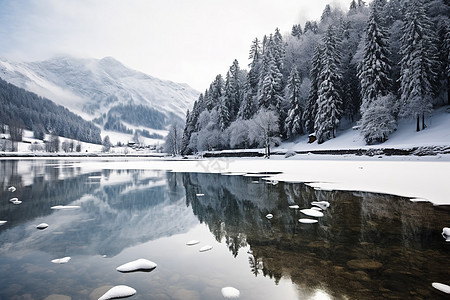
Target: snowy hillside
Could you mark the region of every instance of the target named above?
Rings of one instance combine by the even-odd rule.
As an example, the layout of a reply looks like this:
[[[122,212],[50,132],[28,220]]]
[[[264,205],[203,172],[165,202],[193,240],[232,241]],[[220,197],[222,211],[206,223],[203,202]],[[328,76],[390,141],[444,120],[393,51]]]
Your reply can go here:
[[[37,62],[16,62],[0,59],[0,77],[13,84],[38,94],[66,107],[86,119],[90,120],[97,119],[96,123],[101,126],[108,122],[114,125],[109,128],[115,130],[120,128],[124,131],[131,128],[121,126],[123,112],[132,110],[143,111],[149,116],[144,117],[140,116],[134,118],[127,116],[127,122],[136,126],[144,125],[149,129],[161,129],[175,120],[180,120],[184,119],[186,111],[200,94],[187,85],[161,80],[128,68],[113,58],[107,57],[100,60],[96,59],[81,59],[64,56],[60,56],[49,60]],[[110,112],[114,107],[114,111]]]

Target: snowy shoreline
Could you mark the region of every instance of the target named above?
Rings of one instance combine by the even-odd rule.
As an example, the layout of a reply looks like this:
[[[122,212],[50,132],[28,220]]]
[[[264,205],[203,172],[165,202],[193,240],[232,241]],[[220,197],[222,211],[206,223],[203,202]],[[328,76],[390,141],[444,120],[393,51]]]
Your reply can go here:
[[[378,156],[374,157],[349,155],[332,156],[328,155],[296,155],[287,159],[282,156],[273,156],[269,159],[259,158],[225,158],[195,159],[132,157],[28,157],[19,159],[34,160],[56,159],[67,160],[76,167],[82,169],[84,173],[99,171],[106,169],[122,170],[131,169],[157,170],[181,172],[220,173],[226,175],[239,175],[250,176],[257,173],[267,173],[266,180],[290,182],[302,182],[321,190],[339,190],[381,193],[401,196],[409,198],[413,201],[428,201],[435,205],[450,205],[450,187],[448,183],[448,175],[450,171],[450,154],[423,157],[415,156]],[[18,157],[2,158],[0,160],[14,160]]]

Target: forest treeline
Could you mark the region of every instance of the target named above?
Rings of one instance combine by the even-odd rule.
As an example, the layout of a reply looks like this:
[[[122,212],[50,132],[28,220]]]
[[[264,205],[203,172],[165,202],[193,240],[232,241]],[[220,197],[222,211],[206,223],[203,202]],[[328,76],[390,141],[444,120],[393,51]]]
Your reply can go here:
[[[64,137],[90,143],[101,144],[101,130],[91,122],[85,120],[62,106],[55,104],[54,102],[6,82],[0,78],[0,132],[6,133],[6,128],[20,128],[33,131],[34,137],[43,140],[46,134]]]
[[[399,118],[414,118],[417,122],[416,131],[423,130],[433,108],[449,104],[449,83],[450,15],[449,0],[374,0],[369,5],[361,0],[352,0],[346,13],[327,4],[319,21],[309,21],[304,24],[295,24],[289,34],[282,35],[279,29],[261,39],[256,38],[251,42],[248,69],[242,68],[237,60],[233,62],[225,76],[219,74],[187,113],[180,149],[183,154],[215,149],[266,147],[287,139],[294,139],[300,135],[311,134],[321,143],[335,137],[337,128],[357,124],[367,144],[385,142],[396,128]]]

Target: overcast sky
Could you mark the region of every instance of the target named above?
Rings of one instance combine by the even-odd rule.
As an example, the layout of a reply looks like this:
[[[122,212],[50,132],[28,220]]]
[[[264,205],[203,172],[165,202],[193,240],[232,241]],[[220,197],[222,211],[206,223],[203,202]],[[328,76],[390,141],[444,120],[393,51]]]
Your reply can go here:
[[[352,0],[177,0],[0,0],[0,56],[8,59],[29,61],[46,59],[56,55],[69,54],[78,57],[102,58],[110,55],[129,67],[163,79],[185,83],[202,92],[207,88],[217,74],[225,74],[234,59],[238,59],[242,69],[248,65],[248,53],[251,42],[255,37],[261,38],[265,34],[271,34],[277,26],[284,33],[290,32],[293,24],[299,23],[303,26],[306,20],[318,20],[327,2],[347,10]]]

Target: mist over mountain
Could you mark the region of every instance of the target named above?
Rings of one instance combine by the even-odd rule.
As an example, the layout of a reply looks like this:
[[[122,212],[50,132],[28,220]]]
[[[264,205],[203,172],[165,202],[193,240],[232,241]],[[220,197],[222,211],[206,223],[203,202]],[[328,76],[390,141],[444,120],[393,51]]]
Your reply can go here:
[[[0,77],[13,84],[47,98],[79,115],[88,120],[92,120],[103,129],[126,132],[130,133],[134,127],[144,127],[148,129],[164,129],[173,122],[180,122],[184,119],[186,111],[200,94],[186,84],[176,83],[159,79],[143,73],[128,68],[118,61],[111,57],[100,59],[89,59],[60,56],[48,60],[33,62],[17,62],[4,59],[0,59]]]

